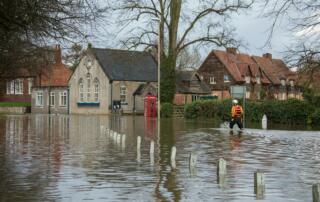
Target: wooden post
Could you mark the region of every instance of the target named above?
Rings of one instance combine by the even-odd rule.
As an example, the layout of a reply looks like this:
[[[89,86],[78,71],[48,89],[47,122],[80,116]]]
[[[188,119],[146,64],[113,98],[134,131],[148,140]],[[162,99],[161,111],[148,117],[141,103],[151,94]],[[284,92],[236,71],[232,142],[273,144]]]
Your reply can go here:
[[[141,145],[141,138],[139,135],[137,138],[137,161],[140,162],[141,156],[141,149],[140,151]]]
[[[254,174],[254,193],[256,194],[256,198],[259,199],[263,199],[265,190],[265,180],[264,173],[257,171]]]
[[[262,129],[266,130],[267,128],[267,117],[264,113],[262,120]]]
[[[121,134],[118,133],[117,138],[117,144],[120,145],[121,145]]]
[[[218,184],[222,187],[224,186],[227,173],[227,170],[226,165],[227,165],[226,161],[222,158],[220,158],[217,165],[217,180]]]
[[[106,126],[102,125],[100,127],[100,134],[103,134],[105,127]]]
[[[153,165],[154,165],[154,141],[152,140],[150,144],[150,164]]]
[[[197,154],[195,152],[191,152],[189,158],[189,169],[191,176],[195,176],[196,174],[196,168],[197,158]]]
[[[122,140],[121,145],[123,151],[125,148],[126,135],[124,133],[122,136]]]
[[[176,160],[175,162],[176,154],[176,148],[174,145],[171,150],[171,165],[174,170],[176,167]]]
[[[313,202],[320,202],[319,194],[320,190],[320,184],[315,184],[312,186],[312,190]]]

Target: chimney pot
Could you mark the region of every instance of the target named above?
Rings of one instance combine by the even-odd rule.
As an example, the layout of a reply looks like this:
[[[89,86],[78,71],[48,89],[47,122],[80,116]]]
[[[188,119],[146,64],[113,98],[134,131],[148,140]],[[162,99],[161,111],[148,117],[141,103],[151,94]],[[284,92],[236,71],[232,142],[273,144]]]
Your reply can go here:
[[[61,64],[62,62],[62,58],[60,46],[58,43],[55,47],[55,63],[57,64]]]
[[[237,48],[233,47],[227,47],[226,49],[227,53],[234,54],[234,56],[237,52]]]
[[[266,53],[262,55],[264,56],[262,57],[272,60],[272,54],[270,53]]]

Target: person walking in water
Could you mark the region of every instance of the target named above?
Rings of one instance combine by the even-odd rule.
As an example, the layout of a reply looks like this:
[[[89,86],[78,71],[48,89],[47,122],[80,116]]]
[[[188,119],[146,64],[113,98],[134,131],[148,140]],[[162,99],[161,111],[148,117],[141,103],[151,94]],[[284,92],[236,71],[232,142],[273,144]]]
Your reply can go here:
[[[233,104],[231,111],[231,118],[232,116],[229,127],[232,129],[235,124],[239,125],[238,126],[241,130],[243,129],[243,125],[242,121],[243,117],[243,108],[239,105],[238,104],[238,100],[234,99],[236,100],[232,100],[232,104]]]

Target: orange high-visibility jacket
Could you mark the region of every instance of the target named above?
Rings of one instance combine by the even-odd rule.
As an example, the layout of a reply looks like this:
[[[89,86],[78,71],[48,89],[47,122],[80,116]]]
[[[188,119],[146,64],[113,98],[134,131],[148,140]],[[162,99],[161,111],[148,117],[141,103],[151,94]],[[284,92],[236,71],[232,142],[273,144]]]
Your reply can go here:
[[[243,109],[240,105],[236,105],[234,106],[233,106],[231,110],[231,114],[232,118],[242,117],[243,113]]]

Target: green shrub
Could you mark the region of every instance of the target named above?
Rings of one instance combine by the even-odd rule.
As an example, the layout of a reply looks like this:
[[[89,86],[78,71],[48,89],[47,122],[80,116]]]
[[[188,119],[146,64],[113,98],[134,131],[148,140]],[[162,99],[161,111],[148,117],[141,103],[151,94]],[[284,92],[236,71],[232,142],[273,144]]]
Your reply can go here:
[[[173,105],[170,103],[163,103],[161,106],[161,117],[171,117],[173,113]]]
[[[314,126],[319,125],[320,121],[320,108],[317,109],[310,115],[308,120],[310,124]]]
[[[314,111],[314,107],[310,104],[308,102],[294,99],[290,99],[284,101],[274,100],[270,100],[261,102],[253,101],[246,101],[245,107],[245,119],[248,121],[257,122],[261,121],[263,115],[266,114],[270,122],[274,123],[297,124],[306,124],[310,115]],[[189,104],[185,105],[185,117],[191,119],[199,117],[219,118],[223,120],[229,120],[231,115],[231,110],[232,104],[231,100],[216,100],[212,101],[199,101]],[[242,100],[240,100],[240,104],[242,105]]]
[[[30,107],[31,105],[31,103],[29,102],[0,102],[0,107]]]

